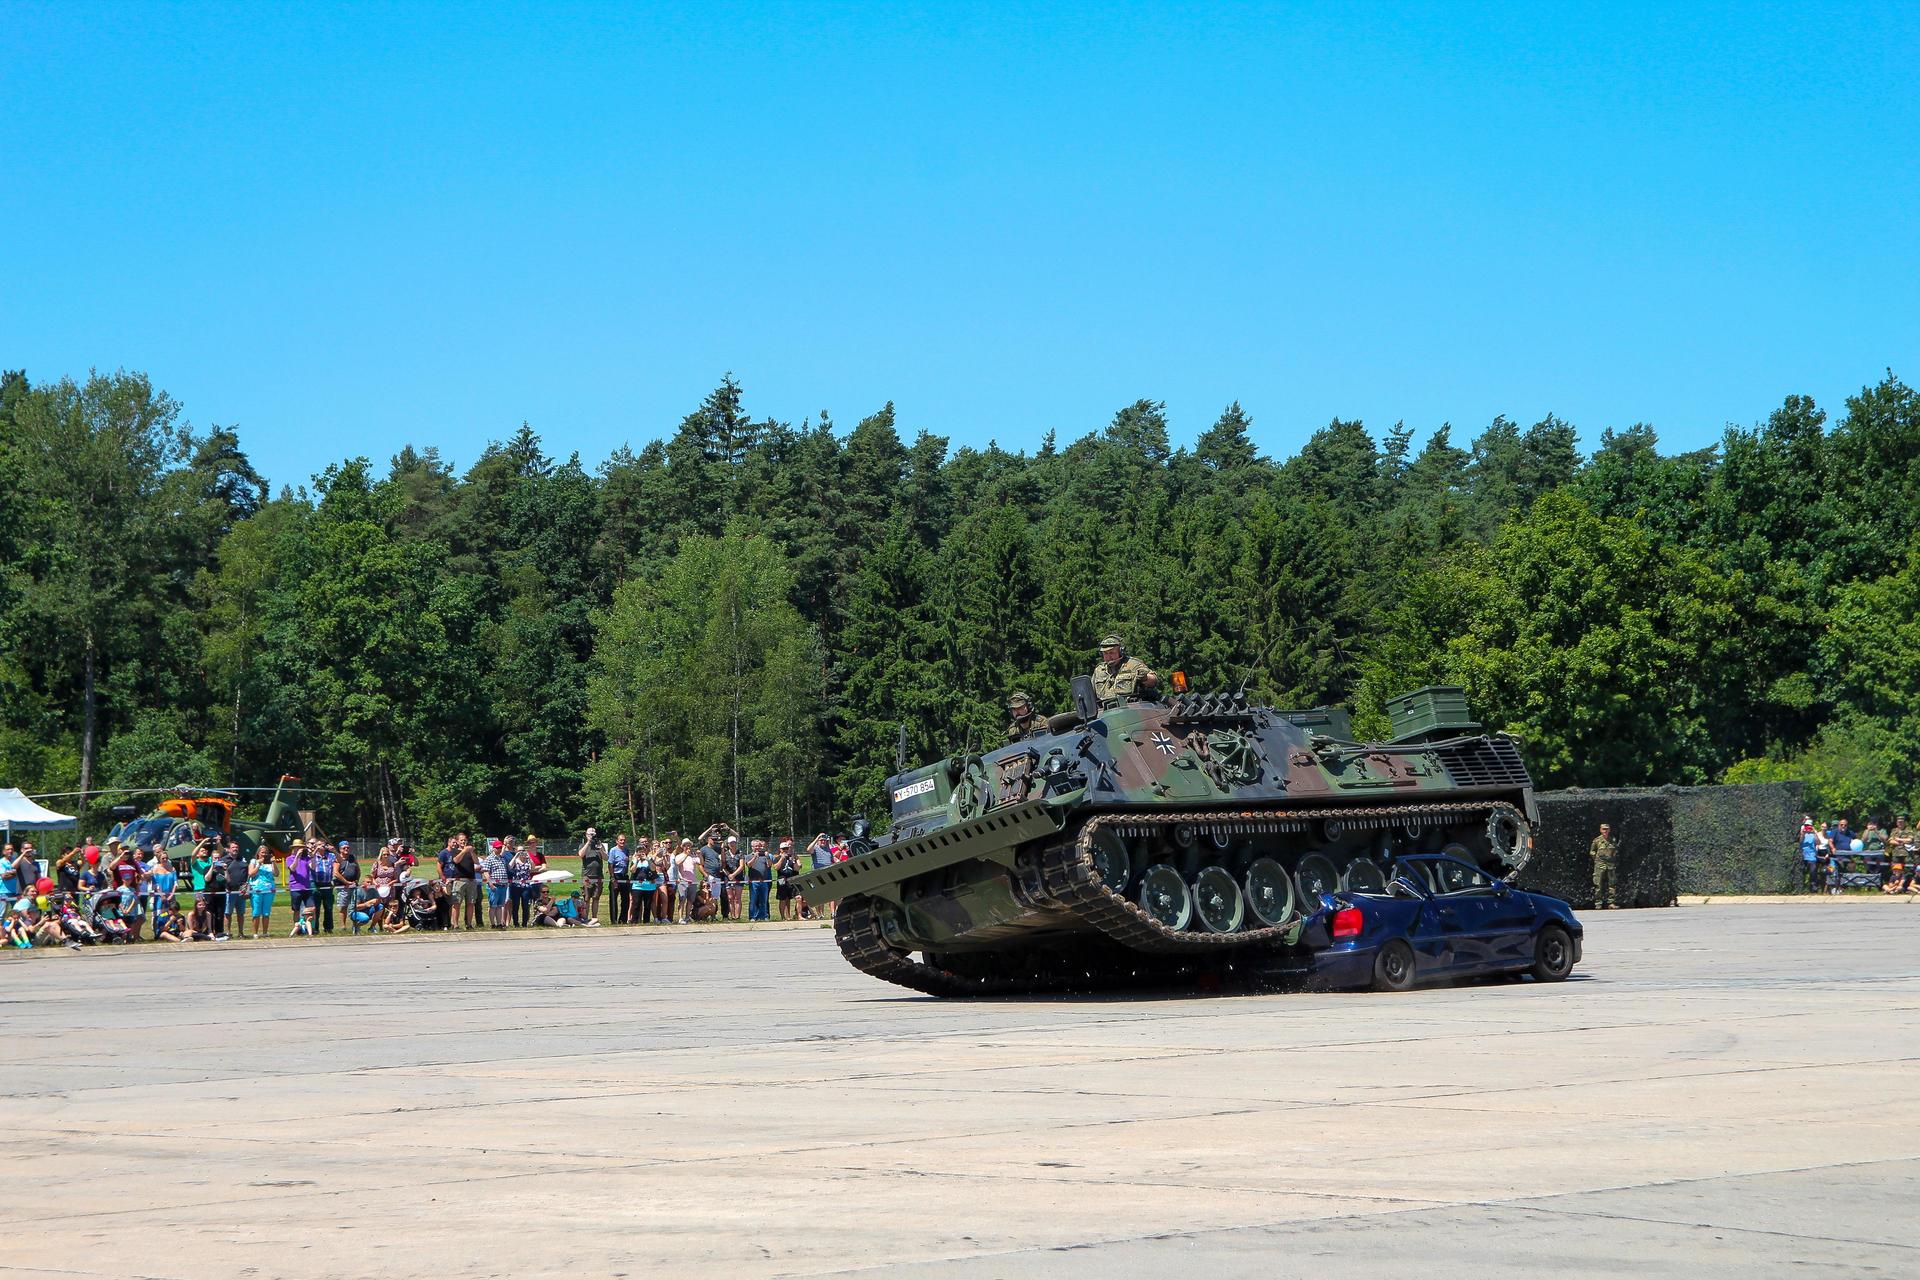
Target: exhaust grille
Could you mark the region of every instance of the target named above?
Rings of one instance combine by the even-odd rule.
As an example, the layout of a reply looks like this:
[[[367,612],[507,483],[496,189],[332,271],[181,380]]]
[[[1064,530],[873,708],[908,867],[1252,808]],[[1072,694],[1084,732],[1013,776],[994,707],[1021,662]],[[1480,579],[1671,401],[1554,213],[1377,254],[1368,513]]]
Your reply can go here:
[[[1498,787],[1531,787],[1532,781],[1513,741],[1505,737],[1481,737],[1439,747],[1435,751],[1457,787],[1469,788]]]

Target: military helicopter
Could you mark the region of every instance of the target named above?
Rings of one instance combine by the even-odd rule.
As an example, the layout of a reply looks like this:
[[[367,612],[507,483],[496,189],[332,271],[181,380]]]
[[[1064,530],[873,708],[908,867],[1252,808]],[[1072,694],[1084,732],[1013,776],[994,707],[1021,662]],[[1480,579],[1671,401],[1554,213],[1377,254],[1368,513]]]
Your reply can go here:
[[[339,793],[303,788],[297,775],[282,775],[275,787],[210,788],[181,785],[165,788],[117,789],[87,793],[90,797],[163,795],[152,811],[140,815],[135,804],[115,805],[114,816],[120,819],[108,836],[141,851],[161,850],[175,862],[189,857],[197,841],[206,836],[234,839],[248,858],[263,844],[284,855],[295,838],[322,839],[310,811],[300,812],[292,795]],[[248,793],[272,793],[263,820],[257,821],[233,817],[241,796]],[[62,793],[34,799],[62,799],[81,793]]]

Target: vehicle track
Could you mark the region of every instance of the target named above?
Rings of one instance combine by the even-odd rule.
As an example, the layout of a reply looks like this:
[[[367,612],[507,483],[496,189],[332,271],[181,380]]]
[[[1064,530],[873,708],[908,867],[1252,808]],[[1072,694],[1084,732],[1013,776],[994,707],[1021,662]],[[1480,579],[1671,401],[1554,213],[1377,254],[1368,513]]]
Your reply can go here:
[[[1531,830],[1517,807],[1501,801],[1405,806],[1097,814],[1084,821],[1073,839],[1041,844],[1019,878],[1037,909],[1057,910],[1117,945],[1114,956],[1078,955],[1058,973],[1018,971],[1002,956],[998,968],[969,974],[914,958],[911,953],[887,940],[871,898],[858,894],[839,902],[835,915],[836,940],[845,958],[863,973],[939,997],[1096,989],[1168,978],[1196,968],[1192,962],[1245,957],[1296,945],[1304,918],[1301,914],[1280,925],[1222,933],[1170,928],[1102,880],[1094,863],[1093,840],[1109,828],[1122,837],[1183,825],[1228,836],[1273,835],[1300,831],[1317,822],[1337,822],[1352,830],[1412,825],[1458,829],[1464,820],[1486,816],[1489,841],[1512,877],[1524,867],[1531,851]],[[1509,821],[1516,835],[1512,847],[1502,850],[1500,832]],[[988,967],[996,962],[992,952],[972,957]]]

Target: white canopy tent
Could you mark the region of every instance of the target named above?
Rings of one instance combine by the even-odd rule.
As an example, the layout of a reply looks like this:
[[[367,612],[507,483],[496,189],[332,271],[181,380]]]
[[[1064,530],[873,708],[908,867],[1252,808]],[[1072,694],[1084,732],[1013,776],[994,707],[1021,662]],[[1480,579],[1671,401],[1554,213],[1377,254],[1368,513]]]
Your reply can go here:
[[[43,808],[17,788],[0,788],[0,826],[5,826],[5,841],[12,844],[14,830],[49,830],[71,828],[78,824],[74,816],[62,814]]]

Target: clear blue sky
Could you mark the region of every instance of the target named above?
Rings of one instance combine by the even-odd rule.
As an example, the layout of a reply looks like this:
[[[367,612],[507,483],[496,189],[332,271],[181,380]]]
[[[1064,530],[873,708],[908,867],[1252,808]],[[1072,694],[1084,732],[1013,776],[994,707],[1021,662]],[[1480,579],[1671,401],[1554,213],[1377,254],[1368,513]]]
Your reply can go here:
[[[742,378],[754,413],[796,420],[827,409],[843,427],[892,398],[906,428],[1030,449],[1049,427],[1074,437],[1137,397],[1165,399],[1180,443],[1240,398],[1266,451],[1285,455],[1333,415],[1475,432],[1497,412],[1528,423],[1552,409],[1594,439],[1602,427],[1649,420],[1673,447],[1698,445],[1804,391],[1830,407],[1891,367],[1920,378],[1920,6],[1599,5],[1341,7],[1031,6],[194,6],[1,3],[0,363],[42,379],[120,367],[147,371],[202,424],[231,424],[276,485],[358,452],[383,463],[401,443],[437,444],[461,466],[523,420],[588,462],[667,432],[728,369]]]

